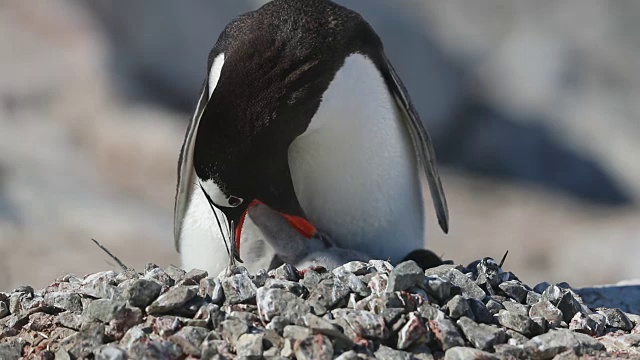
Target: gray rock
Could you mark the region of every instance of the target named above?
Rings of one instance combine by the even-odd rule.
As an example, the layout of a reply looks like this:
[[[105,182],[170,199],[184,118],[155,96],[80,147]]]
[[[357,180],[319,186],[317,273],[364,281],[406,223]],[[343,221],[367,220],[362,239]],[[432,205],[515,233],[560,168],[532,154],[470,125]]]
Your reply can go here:
[[[177,286],[170,289],[165,293],[161,295],[152,303],[146,308],[146,314],[161,314],[181,307],[196,296],[197,292],[194,287],[181,286]]]
[[[124,291],[124,296],[130,305],[141,308],[144,308],[157,299],[160,294],[162,287],[160,284],[154,281],[143,279],[138,279],[132,281]]]
[[[582,311],[582,306],[569,290],[563,294],[560,300],[557,304],[558,309],[562,312],[563,316],[562,317],[563,321],[568,324],[575,315],[578,312]]]
[[[95,360],[126,360],[127,358],[126,351],[120,347],[116,345],[112,344],[101,346],[96,349],[94,353],[95,357]]]
[[[526,287],[522,285],[519,281],[512,280],[510,281],[505,281],[499,284],[498,288],[499,287],[506,295],[515,300],[519,303],[524,303],[526,300],[529,291],[528,291]]]
[[[1,301],[0,302],[0,319],[1,319],[9,315],[10,314],[9,309],[6,303]]]
[[[245,274],[236,274],[223,278],[221,281],[225,297],[225,302],[231,304],[236,304],[249,302],[255,299],[257,289],[249,276]]]
[[[304,286],[310,291],[316,287],[322,279],[319,273],[313,270],[309,269],[304,274],[303,278],[301,282],[303,286]]]
[[[529,356],[538,359],[550,359],[559,354],[566,351],[571,350],[579,355],[592,353],[597,351],[601,351],[605,349],[604,345],[588,335],[579,333],[564,329],[559,330],[553,330],[547,333],[535,337],[528,341],[524,346]]]
[[[359,277],[352,273],[345,270],[341,271],[333,271],[334,275],[337,280],[346,284],[352,292],[362,297],[370,296],[371,290]]]
[[[508,300],[509,301],[504,301],[502,304],[505,309],[510,312],[518,313],[524,315],[528,315],[530,310],[529,306],[518,303]]]
[[[358,354],[354,350],[351,350],[344,352],[334,359],[335,360],[357,360],[359,359]],[[380,358],[391,358],[389,357],[377,357]]]
[[[177,344],[181,349],[183,354],[194,356],[200,356],[201,352],[201,345],[204,340],[207,336],[210,331],[206,328],[190,326],[185,326],[169,338],[169,340]]]
[[[208,272],[203,270],[197,269],[192,269],[192,270],[188,272],[184,275],[183,280],[190,280],[197,284],[204,278],[208,277]]]
[[[578,311],[571,320],[569,324],[569,329],[578,332],[593,336],[597,336],[602,335],[604,331],[604,327],[601,326],[601,323],[597,323],[592,317],[584,314]]]
[[[265,282],[269,278],[268,271],[264,269],[259,269],[253,277],[252,275],[252,280],[256,286],[256,287],[260,287],[264,286]]]
[[[120,344],[126,349],[130,348],[133,343],[142,339],[147,339],[148,337],[146,332],[139,325],[133,327],[128,330],[120,341]]]
[[[548,331],[548,324],[546,320],[544,318],[540,317],[532,317],[531,320],[530,335],[534,335],[533,336],[542,334]]]
[[[529,305],[533,305],[541,301],[542,299],[542,295],[534,291],[528,291],[526,299],[526,304]]]
[[[542,295],[545,290],[549,287],[551,286],[551,284],[545,281],[545,282],[538,283],[538,284],[534,286],[533,291],[537,293]]]
[[[543,291],[542,296],[542,300],[546,300],[550,302],[555,306],[557,306],[559,301],[560,301],[563,296],[565,292],[559,287],[555,285],[550,285]]]
[[[353,339],[359,337],[371,339],[385,339],[389,336],[388,329],[386,328],[384,320],[382,316],[366,311],[351,309],[336,309],[331,312],[338,324],[344,325],[343,327],[346,335]]]
[[[297,282],[299,279],[298,270],[293,266],[289,264],[284,264],[279,267],[273,270],[269,271],[269,275],[277,279]]]
[[[479,300],[483,300],[486,295],[484,291],[468,277],[457,269],[453,268],[449,270],[447,275],[449,280],[452,284],[461,288],[462,292],[462,296],[469,298],[474,298]]]
[[[351,290],[347,284],[335,278],[329,278],[321,281],[309,295],[309,304],[313,306],[317,304],[327,309],[331,309],[348,296]]]
[[[160,268],[153,268],[146,272],[145,271],[144,279],[154,281],[164,287],[169,287],[173,286],[175,282],[165,271]]]
[[[415,343],[419,343],[423,340],[426,340],[427,330],[424,325],[420,318],[413,313],[410,313],[406,324],[402,327],[398,333],[398,337],[397,348],[401,350],[405,350]]]
[[[310,312],[310,307],[301,299],[296,296],[281,289],[270,289],[260,288],[257,292],[257,300],[258,310],[260,317],[263,321],[268,322],[274,317],[279,315],[286,319],[290,323],[294,323],[297,318],[301,317]]]
[[[472,315],[472,319],[477,322],[488,324],[491,324],[493,321],[493,315],[482,301],[475,299],[471,298],[466,300]]]
[[[487,352],[473,348],[459,346],[461,347],[455,347],[448,349],[445,353],[444,360],[464,360],[471,359],[494,360],[500,360],[497,356]]]
[[[438,308],[434,305],[425,302],[418,307],[418,311],[423,318],[427,320],[436,320],[445,319],[446,317],[445,313]]]
[[[56,318],[56,322],[63,326],[77,331],[80,329],[82,322],[82,316],[80,315],[69,312],[63,312],[58,314]]]
[[[448,310],[450,318],[458,319],[462,316],[466,316],[471,318],[475,316],[472,313],[468,303],[465,298],[460,295],[456,295],[447,302],[446,307]]]
[[[489,312],[493,315],[497,314],[500,310],[504,309],[504,306],[499,302],[492,299],[491,299],[487,301],[486,306]]]
[[[607,320],[606,316],[603,315],[598,313],[592,313],[594,314],[589,314],[588,317],[595,322],[595,334],[599,336],[600,335],[604,334],[606,327]]]
[[[303,297],[307,292],[306,288],[298,282],[296,282],[285,280],[270,278],[268,278],[263,286],[268,289],[282,289],[287,291],[299,297]]]
[[[488,351],[493,351],[495,345],[505,343],[506,341],[506,334],[503,329],[484,324],[478,324],[466,317],[461,317],[457,323],[465,336],[473,346],[481,350]]]
[[[386,292],[402,291],[414,286],[423,286],[424,278],[423,270],[412,259],[399,264],[390,272]]]
[[[520,313],[508,311],[509,310],[502,310],[498,313],[497,318],[498,322],[503,326],[509,329],[511,329],[524,335],[529,334],[532,326],[532,322],[528,315],[524,315]]]
[[[491,287],[497,287],[502,281],[500,275],[502,272],[502,270],[495,261],[494,259],[487,257],[478,262],[475,268],[479,278],[481,277],[486,280],[487,284]]]
[[[370,268],[370,267],[367,263],[360,261],[351,261],[338,268],[344,268],[345,270],[350,272],[356,275],[364,275],[368,273]],[[336,273],[336,269],[334,269],[334,274]]]
[[[375,356],[377,359],[400,360],[409,360],[413,359],[412,354],[404,351],[396,350],[386,346],[382,345],[375,351]]]
[[[443,301],[447,299],[451,296],[452,284],[446,279],[442,277],[438,276],[431,276],[425,278],[424,282],[424,286],[429,294],[435,297],[439,300]]]
[[[13,342],[0,343],[0,359],[7,360],[20,360],[21,356],[23,346],[24,345],[17,341],[11,341]]]
[[[68,351],[67,351],[63,348],[61,346],[55,354],[55,359],[58,360],[72,360],[72,358]]]
[[[220,354],[226,352],[227,343],[223,340],[211,339],[205,339],[201,347],[202,351],[200,355],[200,359],[211,359],[224,360]]]
[[[434,276],[436,276],[444,278],[448,278],[449,271],[454,268],[458,270],[459,271],[463,269],[463,267],[458,265],[458,266],[451,264],[445,264],[435,267],[426,269],[424,272],[425,276],[429,277]]]
[[[249,332],[249,325],[246,323],[236,318],[229,318],[229,319],[222,321],[220,325],[220,332],[222,339],[235,348],[237,341],[242,334]]]
[[[217,304],[221,304],[224,300],[224,292],[221,281],[217,278],[206,277],[201,279],[199,283],[199,288],[198,295],[204,298],[208,298],[213,303]]]
[[[284,327],[282,336],[289,339],[296,340],[300,340],[304,339],[313,335],[312,330],[307,327],[303,326],[293,325],[288,325]]]
[[[393,270],[394,266],[389,263],[388,261],[380,260],[375,260],[375,259],[368,262],[369,266],[373,268],[377,273],[384,274],[388,274]]]
[[[277,333],[281,335],[282,335],[285,327],[291,323],[287,317],[277,315],[272,317],[270,322],[265,326],[266,329],[275,331]]]
[[[563,315],[562,312],[549,301],[547,300],[543,300],[531,306],[529,313],[529,317],[542,317],[548,322],[551,327],[557,327],[561,325]]]
[[[184,356],[179,346],[176,344],[166,340],[156,340],[158,341],[138,342],[133,343],[127,352],[128,358],[133,359],[176,360],[181,358]]]
[[[140,309],[127,307],[126,303],[122,302],[103,299],[98,299],[89,303],[89,305],[84,310],[82,315],[89,320],[97,320],[104,323],[108,323],[113,320],[117,320],[132,317],[134,318],[135,322],[140,322],[142,318],[142,314]]]
[[[429,328],[433,333],[436,340],[440,345],[442,349],[446,351],[448,349],[455,347],[464,346],[464,339],[459,332],[455,325],[451,320],[447,319],[441,319],[439,320],[431,320],[428,322]]]
[[[505,332],[507,334],[508,340],[508,344],[513,345],[523,345],[529,341],[528,337],[522,334],[511,329],[506,329]]]
[[[253,334],[245,333],[240,336],[237,342],[237,357],[254,358],[261,358],[263,355],[263,342],[264,334]]]
[[[509,360],[514,359],[527,359],[528,356],[526,351],[522,345],[502,344],[498,344],[494,346],[495,350],[495,355],[502,359]]]
[[[318,334],[295,343],[294,350],[296,359],[301,360],[329,360],[333,359],[334,351],[332,343],[329,338],[320,334]]]
[[[635,325],[631,321],[620,309],[614,308],[601,308],[596,311],[605,316],[607,326],[620,329],[626,331],[631,331]]]
[[[369,280],[367,285],[371,290],[373,294],[379,295],[383,295],[386,291],[387,286],[388,282],[388,275],[381,273],[375,273]]]
[[[640,334],[623,334],[621,335],[617,334],[615,335],[611,334],[602,337],[598,339],[605,347],[608,353],[613,354],[624,354],[634,359],[640,356]]]
[[[179,282],[179,281],[183,280],[184,277],[186,273],[186,271],[174,265],[169,265],[166,269],[165,271],[167,275],[169,275],[174,282],[175,283]]]
[[[47,304],[54,307],[65,310],[73,312],[82,312],[83,309],[82,302],[80,295],[76,293],[58,292],[54,292],[45,294],[44,299]],[[0,318],[2,313],[1,308],[2,304],[0,307]]]
[[[82,325],[81,330],[77,333],[61,341],[60,345],[73,356],[76,358],[84,358],[93,353],[94,349],[103,344],[105,330],[102,324],[93,322],[89,322]]]

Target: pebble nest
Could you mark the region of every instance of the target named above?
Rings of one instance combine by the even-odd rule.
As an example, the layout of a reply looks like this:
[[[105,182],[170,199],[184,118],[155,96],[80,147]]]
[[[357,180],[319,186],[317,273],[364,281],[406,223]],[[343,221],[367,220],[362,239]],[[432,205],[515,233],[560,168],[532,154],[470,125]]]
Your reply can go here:
[[[0,293],[0,359],[92,359],[107,360],[142,359],[434,359],[563,359],[640,358],[640,317],[614,308],[589,308],[569,285],[541,283],[532,288],[523,283],[511,272],[503,271],[493,259],[486,258],[465,266],[446,264],[424,271],[412,260],[394,267],[386,261],[350,262],[331,271],[316,269],[300,271],[287,264],[273,270],[249,274],[244,267],[232,266],[215,278],[200,270],[185,271],[173,266],[164,269],[149,263],[142,274],[130,269],[122,272],[106,271],[85,276],[65,275],[40,292],[24,285],[9,293]]]

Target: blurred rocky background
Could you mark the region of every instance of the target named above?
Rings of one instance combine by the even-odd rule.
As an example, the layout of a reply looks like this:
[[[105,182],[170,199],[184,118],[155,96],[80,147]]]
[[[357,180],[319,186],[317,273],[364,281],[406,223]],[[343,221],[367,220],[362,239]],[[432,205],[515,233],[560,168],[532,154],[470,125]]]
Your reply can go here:
[[[640,159],[640,22],[640,2],[633,0],[512,1],[508,0],[338,1],[361,12],[377,30],[435,140],[451,211],[451,233],[442,235],[430,210],[430,235],[426,246],[460,263],[486,256],[500,258],[509,249],[505,268],[519,274],[525,282],[566,281],[575,286],[608,283],[640,277]],[[140,269],[147,260],[164,265],[178,262],[172,239],[172,214],[177,156],[198,89],[206,73],[206,56],[224,25],[236,15],[260,6],[264,1],[163,0],[111,1],[67,0],[43,1],[0,0],[0,291],[25,283],[42,287],[65,272],[84,274],[114,266],[89,238],[97,238],[128,265]]]

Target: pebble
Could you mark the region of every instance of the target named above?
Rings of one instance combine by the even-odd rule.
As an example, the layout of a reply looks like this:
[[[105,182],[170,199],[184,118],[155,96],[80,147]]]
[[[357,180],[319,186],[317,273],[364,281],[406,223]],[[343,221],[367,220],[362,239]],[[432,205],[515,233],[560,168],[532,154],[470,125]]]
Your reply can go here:
[[[263,342],[264,334],[255,334],[245,333],[239,337],[236,345],[237,349],[237,356],[250,358],[255,357],[259,358],[263,356]]]
[[[501,310],[497,316],[497,320],[500,324],[506,328],[511,329],[515,331],[524,335],[529,334],[531,329],[532,323],[531,319],[526,315],[517,312],[513,312],[506,310]]]
[[[634,325],[628,317],[621,310],[616,308],[612,308],[606,309],[607,308],[597,309],[597,313],[604,315],[606,319],[606,325],[614,328],[618,328],[624,331],[629,331],[633,329]]]
[[[251,300],[255,299],[257,288],[248,274],[235,274],[225,278],[221,282],[226,304],[237,304],[249,302]]]
[[[197,291],[193,287],[181,286],[175,286],[165,293],[159,296],[156,300],[146,307],[146,313],[151,314],[160,314],[180,308],[182,306],[197,295]]]
[[[469,298],[474,298],[479,300],[483,300],[486,295],[484,291],[472,280],[460,271],[454,268],[451,268],[448,273],[448,278],[450,282],[454,285],[459,287],[462,292],[462,296]]]
[[[499,360],[498,357],[488,352],[473,348],[460,346],[458,347],[454,347],[450,349],[445,352],[444,360],[466,360],[471,359],[494,360]]]
[[[155,300],[157,299],[160,294],[162,287],[158,282],[142,279],[138,279],[132,281],[124,291],[124,296],[130,305],[141,308],[144,308],[149,305]]]
[[[415,261],[409,260],[399,264],[390,272],[386,290],[387,292],[402,291],[414,286],[422,286],[424,282],[424,271],[419,267]]]
[[[61,277],[41,292],[26,285],[0,296],[0,359],[32,358],[41,360],[87,358],[106,360],[145,359],[257,359],[261,358],[284,359],[419,359],[544,359],[591,355],[596,358],[614,354],[640,356],[640,317],[609,308],[590,309],[567,283],[539,283],[532,290],[513,274],[500,268],[493,259],[485,258],[466,267],[445,264],[422,272],[412,260],[393,266],[384,260],[352,261],[328,272],[321,269],[300,271],[288,264],[252,275],[242,266],[232,266],[213,278],[197,268],[187,272],[172,266],[164,269],[152,264],[146,265],[144,273],[107,271],[89,275],[82,279],[72,276]]]
[[[529,313],[529,317],[542,317],[548,322],[551,327],[558,327],[561,325],[563,317],[563,313],[548,300],[543,300],[531,306]]]
[[[281,289],[270,289],[260,288],[257,292],[257,298],[258,312],[262,321],[269,322],[274,316],[281,316],[286,319],[290,323],[294,323],[296,319],[301,317],[310,312],[310,306],[301,299],[294,295]]]
[[[297,360],[329,360],[333,359],[334,351],[332,343],[329,338],[320,334],[318,334],[311,337],[308,337],[303,340],[295,342],[294,351]]]
[[[547,333],[535,337],[528,341],[524,346],[528,354],[532,357],[538,359],[550,359],[561,353],[569,350],[573,351],[579,355],[588,354],[605,349],[604,345],[595,339],[588,335],[561,328],[560,330],[553,330]]]
[[[502,329],[497,327],[484,324],[479,324],[466,317],[461,317],[457,323],[458,325],[467,339],[478,349],[486,351],[492,351],[495,345],[506,343],[506,332]]]
[[[523,303],[526,302],[527,297],[529,290],[518,281],[512,280],[508,280],[510,281],[505,281],[499,284],[498,288],[499,287],[506,295],[515,300],[519,303]]]
[[[447,319],[443,319],[439,320],[432,320],[428,322],[430,330],[434,333],[435,338],[440,345],[440,347],[444,350],[454,347],[464,346],[464,339],[459,332],[455,325],[451,320]]]
[[[424,325],[420,318],[413,313],[410,313],[407,321],[398,333],[398,337],[397,348],[401,350],[405,350],[415,343],[417,343],[422,339],[426,340],[427,330]]]

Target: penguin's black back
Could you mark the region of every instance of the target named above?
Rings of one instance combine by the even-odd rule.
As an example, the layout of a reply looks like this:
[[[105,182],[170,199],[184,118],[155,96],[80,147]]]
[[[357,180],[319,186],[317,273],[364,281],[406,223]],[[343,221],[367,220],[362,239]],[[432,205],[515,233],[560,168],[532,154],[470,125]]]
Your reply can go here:
[[[367,55],[376,63],[382,62],[382,43],[368,23],[357,13],[327,0],[274,0],[260,8],[236,18],[224,29],[209,56],[208,69],[219,54],[224,53],[224,63],[217,86],[202,116],[195,145],[195,168],[199,178],[216,180],[231,194],[248,190],[264,193],[264,189],[256,189],[255,177],[265,178],[261,183],[279,184],[290,183],[286,152],[291,142],[307,129],[322,100],[322,96],[349,54],[360,53]],[[281,201],[279,189],[272,189],[270,198],[277,203]],[[240,168],[232,164],[244,164]]]

